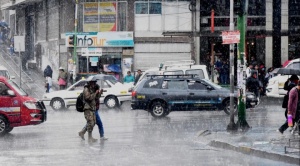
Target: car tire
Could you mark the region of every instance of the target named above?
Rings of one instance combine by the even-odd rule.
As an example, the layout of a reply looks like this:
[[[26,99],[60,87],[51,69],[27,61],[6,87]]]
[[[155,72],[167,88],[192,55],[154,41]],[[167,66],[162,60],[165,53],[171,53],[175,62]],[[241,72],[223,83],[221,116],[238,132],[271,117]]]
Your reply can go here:
[[[111,109],[119,107],[119,103],[118,99],[114,96],[109,96],[105,98],[104,102],[107,108]]]
[[[12,131],[14,127],[8,127],[6,130],[7,134],[8,133]]]
[[[59,98],[55,98],[51,100],[50,106],[51,106],[53,110],[57,110],[55,111],[61,110],[65,108],[65,104],[63,100],[64,99]]]
[[[224,106],[224,112],[228,115],[230,115],[230,100],[226,100]],[[234,115],[237,115],[238,111],[237,107],[237,103],[238,102],[234,101]]]
[[[7,119],[2,116],[0,116],[0,136],[2,136],[6,134],[7,133],[9,132],[7,131],[9,128],[9,124],[7,120]]]
[[[165,104],[162,103],[162,102],[156,101],[158,102],[154,102],[151,107],[151,114],[153,117],[160,118],[166,116],[168,114],[166,108]]]

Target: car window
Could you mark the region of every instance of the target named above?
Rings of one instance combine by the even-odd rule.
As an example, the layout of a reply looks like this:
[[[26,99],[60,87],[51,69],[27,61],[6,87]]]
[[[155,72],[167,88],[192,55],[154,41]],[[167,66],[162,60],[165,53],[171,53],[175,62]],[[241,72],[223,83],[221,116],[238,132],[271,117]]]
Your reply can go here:
[[[110,84],[108,84],[106,80],[104,81],[103,82],[103,88],[110,88],[111,87]],[[102,87],[101,86],[101,88],[102,88]]]
[[[172,89],[181,90],[185,90],[186,88],[186,81],[184,80],[164,80],[162,84],[162,89]]]
[[[104,80],[107,80],[111,82],[113,84],[115,84],[119,81],[115,78],[117,77],[111,76],[104,76]]]
[[[5,76],[3,77],[9,78],[9,75],[7,71],[3,70],[0,71],[0,76]]]
[[[286,67],[286,68],[291,69],[299,69],[300,67],[300,62],[295,62],[291,64]]]
[[[186,70],[185,73],[186,74],[195,74],[201,78],[202,80],[204,77],[204,73],[202,69],[188,69],[190,70]]]
[[[8,95],[7,90],[9,89],[4,83],[0,82],[0,96],[7,96]]]
[[[158,80],[154,80],[150,79],[151,80],[147,80],[145,83],[143,88],[151,88],[156,89],[160,88],[160,82],[162,81]]]
[[[207,89],[206,85],[205,85],[199,81],[189,80],[188,81],[188,89],[195,90],[206,90]]]
[[[85,85],[86,85],[87,81],[80,81],[79,83],[74,86],[74,90],[83,90]]]

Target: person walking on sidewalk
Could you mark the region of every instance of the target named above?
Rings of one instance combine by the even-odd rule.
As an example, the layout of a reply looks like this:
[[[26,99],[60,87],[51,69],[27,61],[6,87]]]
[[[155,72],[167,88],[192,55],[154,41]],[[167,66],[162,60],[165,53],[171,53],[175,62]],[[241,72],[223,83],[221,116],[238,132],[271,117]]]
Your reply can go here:
[[[83,110],[84,110],[84,115],[87,122],[85,127],[79,132],[79,136],[84,140],[84,135],[86,132],[87,130],[88,134],[88,142],[91,143],[98,141],[92,137],[92,132],[96,122],[96,117],[95,113],[96,107],[96,101],[97,97],[99,99],[101,94],[100,93],[98,88],[98,90],[94,90],[96,89],[96,80],[93,80],[93,76],[90,76],[87,80],[88,84],[84,87],[83,94],[85,102]]]
[[[99,112],[98,113],[100,106],[100,99],[102,92],[103,94],[103,90],[102,88],[99,92],[100,95],[97,95],[95,99],[96,105],[96,109],[95,113],[96,119],[96,123],[98,127],[100,136],[100,140],[106,140],[109,138],[104,137],[104,129],[103,124],[100,117]],[[84,133],[85,135],[87,125],[85,125],[82,130],[82,131],[79,132],[79,136],[84,140]],[[96,84],[95,87],[95,91],[99,90],[100,88],[98,84]]]
[[[300,114],[299,116],[300,103],[299,105],[300,99],[300,82],[298,79],[297,81],[297,86],[292,88],[289,92],[288,97],[287,114],[293,115],[292,116],[293,122],[293,126],[296,120],[298,122]],[[288,125],[288,121],[286,119],[285,123],[277,130],[282,134],[289,126]],[[300,131],[299,127],[298,128]],[[286,116],[287,118],[287,115]]]
[[[48,76],[52,78],[52,75],[53,71],[49,65],[47,65],[47,66],[44,70],[44,77],[46,78]]]
[[[52,78],[50,76],[46,76],[46,81],[45,79],[46,83],[45,85],[46,89],[46,93],[49,93],[51,91],[52,83]]]
[[[142,74],[142,72],[139,68],[139,70],[137,70],[137,74],[135,78],[134,85],[136,85],[140,78]]]
[[[68,74],[65,72],[63,67],[60,67],[59,70],[58,82],[60,89],[61,90],[67,89],[66,88],[67,84]]]

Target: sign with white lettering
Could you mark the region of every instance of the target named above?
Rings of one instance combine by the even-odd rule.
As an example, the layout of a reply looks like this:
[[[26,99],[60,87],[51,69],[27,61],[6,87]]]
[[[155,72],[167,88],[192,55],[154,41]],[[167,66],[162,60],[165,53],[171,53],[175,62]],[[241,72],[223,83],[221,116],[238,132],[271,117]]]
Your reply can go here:
[[[222,39],[223,43],[221,44],[231,44],[240,43],[240,31],[223,31],[222,34]]]

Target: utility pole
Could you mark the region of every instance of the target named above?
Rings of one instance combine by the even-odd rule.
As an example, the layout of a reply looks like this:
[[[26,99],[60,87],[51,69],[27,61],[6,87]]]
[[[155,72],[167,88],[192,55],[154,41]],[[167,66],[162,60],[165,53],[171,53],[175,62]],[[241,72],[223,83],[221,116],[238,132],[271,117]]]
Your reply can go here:
[[[228,132],[229,131],[232,131],[237,130],[237,127],[234,121],[234,87],[234,44],[230,44],[230,122],[227,127]],[[233,13],[233,0],[230,0],[230,31],[234,31]]]
[[[74,65],[76,65],[77,55],[77,27],[78,19],[77,21],[78,15],[77,17],[78,13],[78,0],[75,0],[75,20],[74,27],[75,25],[74,29],[75,27],[74,34],[74,42],[73,55],[73,59]]]
[[[245,44],[246,26],[246,22],[248,7],[248,0],[235,0],[238,2],[235,4],[238,11],[236,11],[237,13],[237,25],[240,32],[240,42],[238,45],[238,64],[237,62],[238,69],[237,74],[238,72],[238,123],[237,121],[238,128],[242,129],[243,131],[249,129],[250,127],[247,122],[246,119],[246,74],[245,69],[246,71],[246,66],[245,66],[247,61],[245,55]]]

